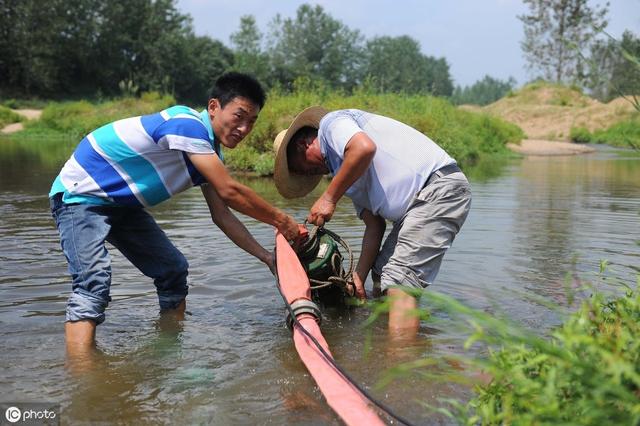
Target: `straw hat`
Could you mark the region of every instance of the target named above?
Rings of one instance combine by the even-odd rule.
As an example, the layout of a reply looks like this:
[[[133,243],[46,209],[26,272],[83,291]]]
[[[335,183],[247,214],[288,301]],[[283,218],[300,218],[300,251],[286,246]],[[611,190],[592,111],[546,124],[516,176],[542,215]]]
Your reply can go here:
[[[307,126],[315,128],[319,128],[320,120],[329,112],[320,106],[312,106],[304,110],[295,117],[289,128],[280,132],[274,140],[274,149],[276,153],[275,162],[274,178],[277,189],[282,196],[286,198],[292,198],[301,197],[312,191],[317,185],[323,176],[319,175],[302,175],[289,172],[287,157],[287,147],[293,135],[300,129]]]

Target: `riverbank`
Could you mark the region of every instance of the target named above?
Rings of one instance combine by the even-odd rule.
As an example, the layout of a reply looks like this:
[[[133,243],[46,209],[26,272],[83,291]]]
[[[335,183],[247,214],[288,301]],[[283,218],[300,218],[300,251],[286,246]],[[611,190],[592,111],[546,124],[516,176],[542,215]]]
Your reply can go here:
[[[622,97],[603,103],[586,95],[574,88],[543,82],[535,82],[527,85],[521,89],[510,93],[498,101],[482,107],[473,105],[463,105],[459,108],[469,111],[489,114],[516,125],[526,134],[526,138],[537,141],[554,141],[604,144],[626,148],[640,148],[640,114],[631,99]],[[539,155],[535,153],[530,154],[529,146],[545,155],[571,155],[585,152],[581,149],[576,150],[543,144],[539,147],[529,144],[521,149],[516,147],[514,151],[530,155]],[[559,149],[561,153],[555,154]]]
[[[554,141],[535,139],[524,139],[518,144],[510,143],[506,145],[511,151],[528,156],[554,156],[575,155],[595,152],[595,148],[575,143],[558,141]]]
[[[11,109],[12,112],[21,116],[28,120],[39,119],[42,113],[42,110],[32,109]],[[7,125],[0,129],[0,133],[5,134],[10,134],[15,133],[24,129],[24,124],[21,122],[16,122]]]
[[[321,105],[330,110],[353,108],[370,111],[399,120],[427,135],[441,146],[464,167],[474,165],[486,158],[509,155],[506,145],[510,143],[518,143],[524,136],[521,130],[516,126],[496,117],[460,110],[444,99],[423,95],[382,94],[360,91],[349,95],[316,87],[304,87],[292,93],[270,92],[267,103],[261,113],[252,132],[235,150],[225,150],[225,161],[229,169],[254,173],[266,176],[272,174],[274,161],[273,141],[278,133],[289,125],[294,117],[305,108],[312,105]],[[33,140],[64,138],[78,141],[82,136],[107,123],[123,118],[156,112],[176,103],[171,96],[154,93],[145,93],[138,97],[120,98],[98,103],[85,101],[48,103],[39,120],[25,124],[24,130],[11,137],[16,141],[31,145]],[[199,110],[204,106],[190,105]]]

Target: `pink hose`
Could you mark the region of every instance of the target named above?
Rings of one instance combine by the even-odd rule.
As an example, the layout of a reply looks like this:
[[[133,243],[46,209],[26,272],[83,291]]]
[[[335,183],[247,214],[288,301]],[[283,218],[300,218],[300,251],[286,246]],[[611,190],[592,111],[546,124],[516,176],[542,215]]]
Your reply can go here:
[[[320,343],[326,352],[330,355],[328,346],[313,315],[304,313],[297,316],[300,325],[294,324],[293,337],[296,349],[301,359],[312,376],[326,399],[328,404],[347,425],[380,425],[384,424],[363,396],[330,362],[315,345],[309,337],[300,330],[301,326]],[[281,290],[289,305],[300,299],[311,300],[310,286],[308,278],[294,251],[282,234],[276,233],[276,263]]]

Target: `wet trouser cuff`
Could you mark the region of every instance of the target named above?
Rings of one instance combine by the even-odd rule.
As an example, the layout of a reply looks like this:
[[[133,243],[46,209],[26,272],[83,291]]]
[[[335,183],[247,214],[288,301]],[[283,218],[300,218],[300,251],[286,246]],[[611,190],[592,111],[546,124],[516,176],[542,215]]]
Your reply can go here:
[[[383,294],[391,287],[398,286],[402,286],[414,289],[422,290],[430,284],[422,280],[421,280],[412,274],[405,274],[399,271],[390,271],[384,270],[380,277],[380,289]]]
[[[70,321],[72,322],[84,320],[93,320],[96,324],[100,324],[105,321],[105,316],[104,312],[107,306],[109,301],[102,299],[90,294],[82,293],[72,293],[67,302],[66,315],[66,321]]]
[[[184,288],[178,290],[174,289],[171,293],[162,293],[158,292],[158,298],[161,311],[168,310],[177,308],[180,303],[185,299],[188,293],[188,288],[185,283]]]

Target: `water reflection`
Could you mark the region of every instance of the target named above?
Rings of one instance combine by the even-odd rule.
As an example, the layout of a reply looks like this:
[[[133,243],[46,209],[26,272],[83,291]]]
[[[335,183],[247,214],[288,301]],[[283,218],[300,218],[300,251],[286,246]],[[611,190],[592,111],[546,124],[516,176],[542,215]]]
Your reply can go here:
[[[90,374],[76,377],[65,353],[63,334],[64,309],[70,286],[56,231],[49,214],[46,196],[50,184],[76,143],[1,141],[0,153],[0,319],[4,355],[0,360],[0,380],[6,401],[54,401],[62,404],[64,423],[112,422],[255,424],[339,424],[296,355],[284,318],[283,305],[268,268],[233,245],[212,223],[200,192],[193,189],[151,210],[155,218],[191,263],[188,314],[184,320],[165,322],[159,315],[154,285],[112,248],[114,278],[106,322],[98,328],[98,351],[92,354]],[[583,157],[506,160],[485,169],[499,174],[471,172],[474,198],[471,214],[445,260],[434,288],[488,312],[510,315],[518,321],[542,331],[556,324],[558,318],[535,301],[535,297],[562,306],[566,272],[571,271],[582,280],[597,270],[600,259],[607,259],[624,279],[634,279],[639,264],[640,216],[640,157],[609,149]],[[383,318],[368,329],[361,327],[369,312],[363,309],[328,311],[322,329],[338,362],[373,394],[416,423],[446,423],[445,419],[428,417],[419,402],[438,404],[438,397],[464,397],[466,388],[449,382],[436,382],[429,377],[439,370],[438,362],[461,352],[464,336],[445,312],[434,311],[431,322],[423,323],[418,339],[410,343],[390,341]],[[239,178],[302,222],[321,187],[303,199],[285,200],[278,195],[270,179]],[[342,200],[330,225],[359,253],[363,228],[348,200]],[[385,371],[399,362],[418,359],[437,362],[380,389],[374,386],[385,377]],[[243,222],[264,246],[273,247],[273,229],[241,215]]]

